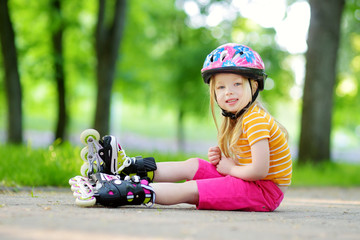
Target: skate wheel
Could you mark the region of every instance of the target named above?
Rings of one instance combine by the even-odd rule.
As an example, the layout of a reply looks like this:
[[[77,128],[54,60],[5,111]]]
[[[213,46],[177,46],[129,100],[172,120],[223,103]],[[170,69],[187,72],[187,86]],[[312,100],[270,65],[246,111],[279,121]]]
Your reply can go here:
[[[86,177],[80,176],[76,176],[74,177],[69,179],[69,183],[71,186],[77,184],[79,182],[89,182],[89,179]]]
[[[81,159],[86,162],[89,160],[87,158],[89,150],[88,146],[87,146],[83,148],[80,153]]]
[[[87,129],[83,131],[80,135],[80,139],[83,144],[87,145],[88,143],[88,138],[91,137],[95,140],[98,141],[100,140],[100,135],[98,131],[94,129]]]
[[[82,176],[87,177],[89,176],[87,175],[89,170],[89,163],[87,162],[85,162],[81,167],[80,171]],[[96,164],[93,164],[93,168],[94,172],[92,173],[96,173],[98,170]]]
[[[96,198],[95,197],[91,197],[83,199],[84,198],[79,197],[78,199],[77,197],[75,201],[76,205],[77,205],[81,207],[89,207],[94,206],[96,202]]]
[[[87,177],[87,174],[89,169],[89,165],[86,161],[81,167],[80,171],[82,176]]]
[[[73,190],[73,195],[76,199],[77,198],[81,197],[81,193],[80,190],[79,192],[77,188],[74,192]]]
[[[75,192],[77,192],[78,191],[80,187],[77,185],[73,185],[71,186],[71,190],[74,194],[75,198],[76,197],[78,196],[75,196]]]
[[[72,185],[71,186],[77,183],[77,179],[78,178],[74,177],[70,179],[69,179],[68,183],[70,184],[68,185]]]

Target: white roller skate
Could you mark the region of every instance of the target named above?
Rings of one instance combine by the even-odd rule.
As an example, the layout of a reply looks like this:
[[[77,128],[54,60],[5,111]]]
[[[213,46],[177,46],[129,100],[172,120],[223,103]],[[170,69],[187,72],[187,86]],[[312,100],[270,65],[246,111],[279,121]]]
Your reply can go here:
[[[155,160],[151,157],[143,158],[140,156],[129,158],[126,154],[114,136],[108,135],[100,139],[100,134],[95,129],[87,129],[81,133],[80,138],[83,143],[87,146],[82,149],[80,154],[82,159],[86,162],[81,166],[81,174],[86,177],[91,178],[94,173],[99,172],[108,174],[119,175],[123,178],[129,175],[131,176],[136,175],[140,176],[142,178],[148,178],[149,181],[152,181],[154,176],[154,172],[157,168]]]
[[[73,195],[76,199],[75,203],[79,206],[86,207],[92,206],[95,205],[96,201],[95,197],[93,195],[95,184],[93,180],[86,177],[80,176],[75,176],[69,180],[69,184],[71,185],[71,190],[73,191]]]
[[[100,139],[100,135],[97,130],[91,129],[87,129],[80,134],[80,140],[87,146],[82,149],[80,154],[81,158],[85,161],[81,168],[81,172],[82,176],[86,176],[91,178],[91,175],[97,172],[100,172],[117,175],[119,166],[118,165],[118,159],[126,158],[125,152],[121,148],[114,136],[107,135]]]
[[[80,134],[80,141],[86,145],[81,151],[80,156],[85,162],[81,168],[81,176],[72,177],[69,181],[74,197],[76,197],[76,205],[86,207],[95,205],[97,202],[103,205],[110,206],[118,206],[126,204],[136,204],[149,202],[154,196],[152,188],[147,185],[153,180],[154,172],[157,168],[154,158],[143,158],[140,156],[131,158],[127,156],[114,136],[108,135],[100,139],[100,134],[95,129],[87,129]],[[130,185],[130,175],[134,179],[139,179],[138,181],[132,180]],[[124,201],[124,191],[128,191],[125,196],[128,200]],[[117,186],[121,186],[124,190],[119,190]],[[139,195],[134,199],[134,192]],[[111,196],[116,192],[117,196]],[[150,190],[140,190],[149,188]],[[122,196],[120,201],[118,196]],[[145,194],[139,194],[143,191]]]
[[[151,204],[150,208],[155,201],[155,194],[153,188],[150,186],[148,181],[144,179],[140,180],[140,178],[136,176],[131,178],[128,176],[123,180],[118,176],[101,173],[95,174],[96,184],[92,184],[81,176],[74,177],[72,181],[68,181],[72,186],[73,194],[76,199],[75,204],[81,207],[90,207],[99,204],[106,206],[115,207],[125,205],[138,205],[142,204],[146,205]]]

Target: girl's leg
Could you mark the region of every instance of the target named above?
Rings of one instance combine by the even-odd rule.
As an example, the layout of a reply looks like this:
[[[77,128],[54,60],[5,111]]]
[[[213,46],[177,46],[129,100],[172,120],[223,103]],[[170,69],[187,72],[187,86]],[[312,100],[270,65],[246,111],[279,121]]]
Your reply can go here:
[[[197,185],[196,181],[189,181],[182,183],[155,183],[151,184],[155,192],[156,196],[155,202],[159,204],[166,205],[170,205],[182,203],[194,204],[198,204],[199,198],[199,194]]]
[[[157,169],[154,173],[154,182],[176,182],[184,180],[192,180],[199,167],[199,159],[197,158],[192,158],[185,161],[179,162],[161,162],[157,163]]]

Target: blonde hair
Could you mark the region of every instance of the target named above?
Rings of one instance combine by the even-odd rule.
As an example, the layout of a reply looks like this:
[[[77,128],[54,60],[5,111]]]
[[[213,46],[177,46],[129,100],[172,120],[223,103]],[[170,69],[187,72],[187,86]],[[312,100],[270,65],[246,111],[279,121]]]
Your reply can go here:
[[[261,109],[268,113],[264,106],[257,100],[252,103],[238,119],[231,119],[230,117],[226,117],[222,116],[222,121],[220,127],[219,127],[216,116],[215,107],[216,103],[215,84],[214,76],[212,76],[210,80],[210,103],[211,111],[218,133],[217,137],[218,139],[218,145],[225,157],[230,157],[235,160],[237,155],[241,150],[237,147],[237,143],[243,131],[242,127],[243,117],[255,104]],[[241,101],[245,101],[245,105],[252,100],[252,96],[256,91],[258,85],[256,81],[251,79],[251,92],[250,89],[250,85],[249,81],[244,81],[243,88],[243,97]],[[288,137],[288,133],[285,127],[279,123],[276,119],[274,119],[279,126],[279,127],[285,134],[286,138]],[[241,108],[237,111],[240,112]]]

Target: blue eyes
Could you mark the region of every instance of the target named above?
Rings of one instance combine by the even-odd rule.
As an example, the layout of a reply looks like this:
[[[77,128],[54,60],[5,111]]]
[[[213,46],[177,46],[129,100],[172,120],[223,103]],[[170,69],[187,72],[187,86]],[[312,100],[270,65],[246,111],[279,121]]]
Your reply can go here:
[[[234,83],[234,85],[235,87],[240,86],[243,84],[241,82],[238,82]],[[215,88],[217,89],[223,89],[226,87],[224,85],[220,85]]]

